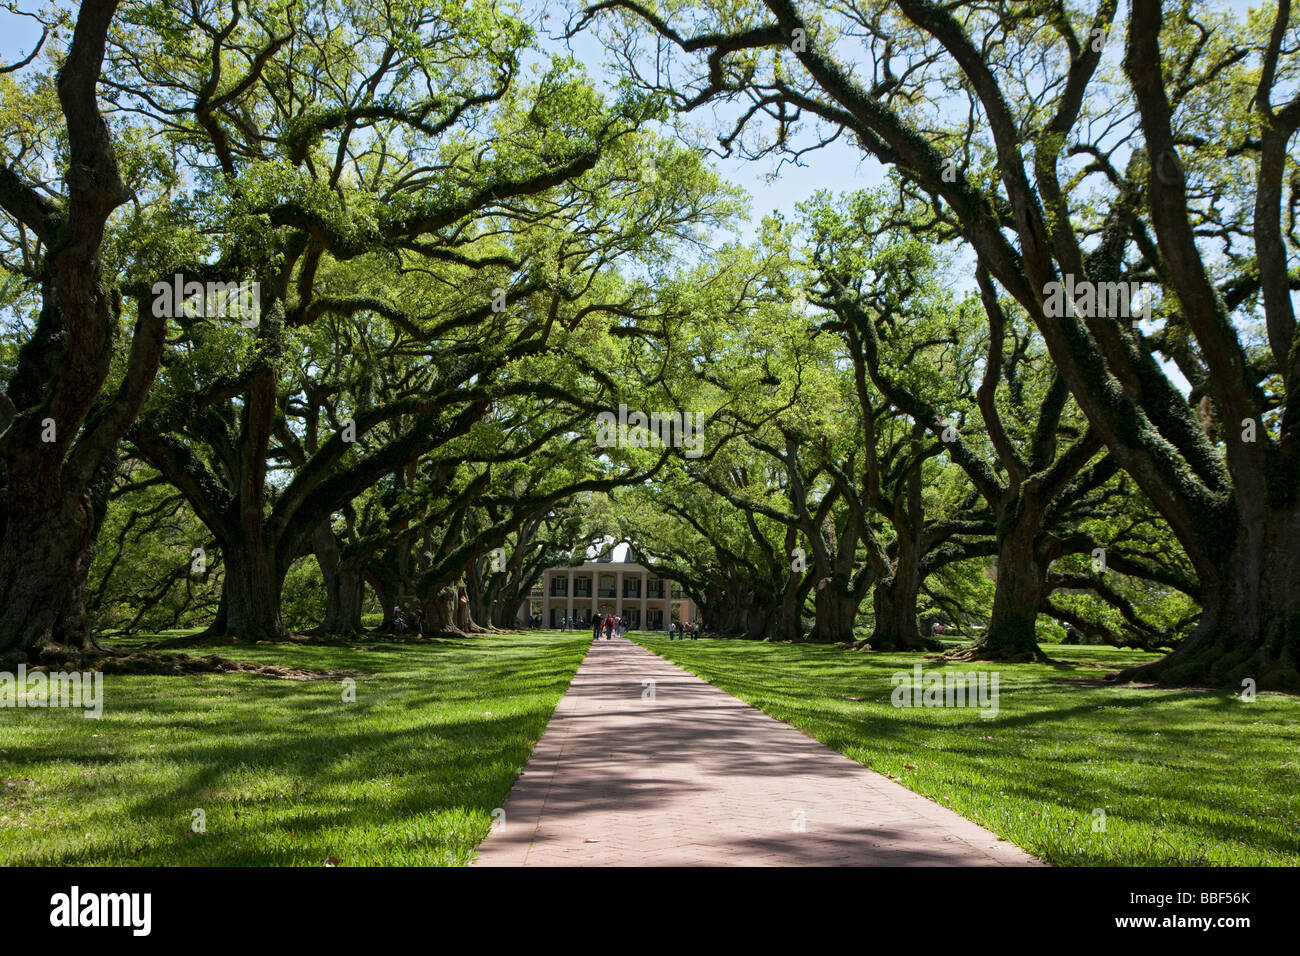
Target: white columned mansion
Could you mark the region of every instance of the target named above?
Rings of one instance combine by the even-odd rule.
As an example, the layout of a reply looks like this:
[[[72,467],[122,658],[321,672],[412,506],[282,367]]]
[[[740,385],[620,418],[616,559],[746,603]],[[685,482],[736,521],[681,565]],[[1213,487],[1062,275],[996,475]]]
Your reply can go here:
[[[540,627],[560,629],[568,617],[590,628],[594,615],[627,617],[633,630],[664,630],[671,622],[698,623],[695,606],[676,583],[660,578],[653,569],[629,560],[607,560],[589,560],[578,566],[547,569],[520,608],[518,617],[520,625],[531,626],[530,621],[540,617]]]

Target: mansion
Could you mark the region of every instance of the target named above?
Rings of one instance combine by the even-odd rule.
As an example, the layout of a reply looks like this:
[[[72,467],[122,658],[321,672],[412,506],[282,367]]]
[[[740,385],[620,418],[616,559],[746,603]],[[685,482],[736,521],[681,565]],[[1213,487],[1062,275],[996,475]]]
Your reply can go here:
[[[589,628],[595,615],[627,617],[633,630],[663,630],[673,622],[689,623],[696,620],[696,610],[692,601],[684,595],[679,584],[661,578],[653,570],[632,561],[606,560],[589,560],[580,566],[547,569],[519,610],[519,623],[526,626],[531,620],[540,621],[540,627],[560,629],[568,617]]]

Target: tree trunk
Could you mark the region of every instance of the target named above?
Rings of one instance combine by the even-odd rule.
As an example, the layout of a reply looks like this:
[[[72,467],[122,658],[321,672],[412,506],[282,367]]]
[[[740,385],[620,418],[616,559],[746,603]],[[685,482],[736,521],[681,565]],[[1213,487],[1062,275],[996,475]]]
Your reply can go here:
[[[8,514],[0,552],[0,661],[14,664],[22,662],[63,663],[97,647],[85,623],[84,586],[92,552],[94,523],[89,500],[84,496],[66,496],[53,489],[48,496],[52,501],[22,497],[10,484]]]
[[[770,590],[743,572],[732,570],[717,572],[702,580],[695,582],[691,597],[697,605],[699,618],[711,633],[721,635],[741,635],[753,638],[761,638],[766,634],[774,612],[774,602]]]
[[[364,595],[364,582],[361,568],[354,562],[343,558],[333,531],[325,522],[312,531],[312,548],[321,572],[326,594],[326,607],[321,629],[327,635],[350,636],[362,632],[362,610]]]
[[[363,630],[362,617],[365,594],[364,580],[360,568],[345,560],[339,566],[332,580],[326,580],[333,606],[328,608],[323,626],[326,633],[347,636],[359,634]]]
[[[468,609],[468,600],[460,600],[465,596],[463,587],[458,579],[452,579],[433,582],[430,595],[421,602],[426,615],[426,632],[431,634],[446,633],[465,633],[474,627]]]
[[[373,561],[365,574],[371,586],[375,591],[381,607],[382,619],[379,629],[380,633],[391,634],[393,628],[394,620],[393,609],[398,600],[398,591],[396,579],[385,570],[376,570]]]
[[[106,221],[132,194],[120,177],[109,127],[100,112],[97,95],[105,45],[117,3],[81,3],[70,43],[54,83],[67,134],[61,189],[39,190],[15,169],[6,168],[3,205],[9,217],[30,229],[45,251],[40,267],[41,310],[32,334],[5,364],[13,364],[0,395],[0,602],[0,660],[72,661],[94,647],[84,609],[84,587],[98,525],[94,483],[112,469],[118,441],[135,418],[157,370],[166,321],[150,315],[141,302],[124,380],[112,396],[101,392],[110,373],[122,303],[118,291],[104,280],[101,256]]]
[[[454,620],[456,629],[464,633],[484,633],[485,629],[475,621],[471,604],[463,580],[457,582],[454,591]]]
[[[712,634],[742,635],[752,636],[757,622],[757,636],[763,635],[770,612],[766,602],[752,589],[739,593],[732,584],[724,589],[719,588],[709,595],[710,599],[699,603],[701,619]]]
[[[236,545],[224,548],[223,602],[225,607],[225,634],[245,641],[282,640],[290,635],[282,623],[280,610],[283,575],[270,549]]]
[[[1016,515],[999,522],[999,534],[995,594],[989,626],[984,636],[954,655],[963,659],[979,659],[1012,662],[1049,660],[1039,647],[1036,634],[1036,621],[1046,586],[1046,577],[1051,558],[1040,535],[1041,519],[1038,512],[1021,508]]]
[[[919,548],[916,541],[901,535],[898,540],[898,555],[889,577],[877,582],[873,591],[874,629],[867,643],[875,651],[911,651],[937,649],[937,644],[921,633],[917,617],[916,610],[921,581]]]
[[[815,613],[813,629],[804,636],[804,640],[816,643],[831,643],[850,642],[856,639],[853,629],[861,598],[850,591],[846,583],[835,576],[827,576],[818,581],[815,590]]]
[[[1255,689],[1300,692],[1300,560],[1295,543],[1300,539],[1300,506],[1293,504],[1281,508],[1251,507],[1252,514],[1241,515],[1237,536],[1221,568],[1201,570],[1203,614],[1196,628],[1173,652],[1160,660],[1123,671],[1120,680],[1149,681],[1169,685],[1242,689],[1246,680],[1254,680]]]
[[[497,598],[490,603],[488,615],[484,618],[495,628],[501,630],[513,631],[519,629],[520,625],[519,621],[520,607],[525,603],[525,599],[515,587],[501,589]]]
[[[767,629],[768,636],[773,639],[794,641],[800,639],[801,634],[803,609],[807,594],[807,590],[801,580],[792,573],[786,576],[786,583]]]
[[[874,651],[908,651],[937,650],[941,646],[921,632],[916,612],[919,586],[904,575],[895,572],[891,577],[877,583],[873,595],[873,605],[875,625],[868,644]]]

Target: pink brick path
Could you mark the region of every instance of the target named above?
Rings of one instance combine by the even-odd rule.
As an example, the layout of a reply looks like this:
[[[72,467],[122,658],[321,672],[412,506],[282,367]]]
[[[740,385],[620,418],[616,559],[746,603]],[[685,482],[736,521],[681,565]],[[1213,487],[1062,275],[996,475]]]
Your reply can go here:
[[[503,823],[481,844],[478,865],[1033,865],[1039,862],[1015,845],[845,757],[624,638],[594,643],[509,796]],[[654,680],[654,701],[643,699],[647,680]]]

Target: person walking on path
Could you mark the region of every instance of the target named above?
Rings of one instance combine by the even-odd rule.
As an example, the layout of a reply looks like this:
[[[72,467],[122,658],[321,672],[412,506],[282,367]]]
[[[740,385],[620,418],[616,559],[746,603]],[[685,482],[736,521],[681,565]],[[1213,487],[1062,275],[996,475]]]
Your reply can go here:
[[[602,624],[602,617],[598,612],[593,619],[593,640],[599,640]]]

